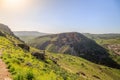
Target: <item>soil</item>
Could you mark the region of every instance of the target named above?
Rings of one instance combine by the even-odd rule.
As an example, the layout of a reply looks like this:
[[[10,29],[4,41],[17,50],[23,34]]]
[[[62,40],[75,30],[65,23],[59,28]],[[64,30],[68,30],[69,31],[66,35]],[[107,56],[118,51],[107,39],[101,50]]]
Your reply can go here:
[[[11,76],[7,68],[7,66],[2,60],[1,58],[0,61],[0,80],[12,80],[10,76]],[[2,53],[3,52],[0,52],[0,56]]]

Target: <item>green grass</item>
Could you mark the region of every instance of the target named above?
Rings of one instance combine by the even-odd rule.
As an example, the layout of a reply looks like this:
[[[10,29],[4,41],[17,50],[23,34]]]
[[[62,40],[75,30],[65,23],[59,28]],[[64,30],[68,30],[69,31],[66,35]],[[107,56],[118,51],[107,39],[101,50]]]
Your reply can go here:
[[[101,45],[108,44],[120,44],[120,38],[116,38],[114,39],[95,39],[96,42]]]
[[[69,73],[64,70],[63,70],[58,66],[53,63],[53,62],[50,64],[46,63],[45,61],[39,60],[35,58],[32,56],[31,56],[30,52],[27,53],[25,52],[20,48],[16,46],[14,46],[12,42],[7,39],[3,37],[0,37],[0,43],[3,43],[1,44],[0,45],[0,50],[1,48],[3,53],[2,58],[4,61],[8,66],[8,68],[11,73],[14,80],[31,80],[28,78],[32,78],[32,80],[58,80],[56,79],[64,80],[65,77],[66,79],[66,80],[68,79],[66,78],[70,76],[72,80],[73,79],[74,80],[75,79],[73,75],[71,75],[73,74],[69,75]],[[61,74],[66,74],[67,76],[65,76]],[[46,59],[49,60],[49,59],[50,58]],[[58,70],[58,71],[55,70],[59,69]]]
[[[108,67],[103,66],[99,65],[97,65],[81,58],[69,55],[63,54],[55,54],[55,52],[52,56],[55,56],[53,57],[58,59],[58,64],[63,68],[69,72],[76,74],[76,73],[81,72],[85,74],[86,74],[86,78],[89,80],[94,80],[93,74],[94,75],[98,76],[102,79],[100,80],[114,80],[115,77],[115,80],[119,80],[120,76],[118,76],[120,72],[119,70],[110,68]],[[50,52],[49,56],[51,56],[51,54]],[[112,73],[111,75],[107,73]],[[81,76],[82,78],[82,75]]]
[[[54,53],[46,52],[46,59],[44,60],[39,60],[32,56],[30,53],[36,51],[40,51],[38,50],[33,48],[32,47],[30,52],[27,52],[21,49],[21,48],[14,45],[13,42],[6,38],[0,36],[0,50],[1,50],[3,54],[1,58],[3,59],[3,60],[7,65],[10,73],[11,73],[13,80],[96,80],[96,78],[92,76],[97,76],[102,80],[119,80],[120,78],[120,70],[107,67],[95,64],[88,61],[82,58],[69,55],[65,54],[58,54]]]

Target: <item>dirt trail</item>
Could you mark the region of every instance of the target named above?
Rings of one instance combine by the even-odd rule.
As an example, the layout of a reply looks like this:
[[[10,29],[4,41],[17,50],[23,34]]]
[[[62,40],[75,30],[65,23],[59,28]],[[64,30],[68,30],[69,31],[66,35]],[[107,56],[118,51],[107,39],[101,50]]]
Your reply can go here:
[[[12,80],[10,77],[10,73],[9,73],[6,65],[2,60],[1,58],[0,61],[0,80]],[[0,50],[0,57],[2,53]]]

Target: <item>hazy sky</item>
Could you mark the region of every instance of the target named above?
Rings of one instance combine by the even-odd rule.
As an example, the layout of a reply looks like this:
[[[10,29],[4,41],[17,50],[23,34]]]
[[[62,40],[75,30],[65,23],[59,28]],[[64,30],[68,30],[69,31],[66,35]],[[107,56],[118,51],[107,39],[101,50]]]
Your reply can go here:
[[[68,32],[75,31],[83,33],[83,32],[86,33],[120,33],[120,0],[22,0],[19,2],[20,0],[0,0],[0,23],[3,23],[7,25],[14,31],[26,31],[24,30],[31,31],[37,31],[51,33]]]

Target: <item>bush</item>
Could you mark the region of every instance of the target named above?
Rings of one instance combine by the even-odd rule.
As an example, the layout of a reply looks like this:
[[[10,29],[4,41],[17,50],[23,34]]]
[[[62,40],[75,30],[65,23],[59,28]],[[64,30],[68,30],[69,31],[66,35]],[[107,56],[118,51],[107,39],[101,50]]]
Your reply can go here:
[[[9,70],[9,72],[14,72],[15,70],[15,68],[11,66]]]
[[[33,80],[34,77],[33,72],[29,71],[28,72],[26,75],[26,79],[29,80]]]

